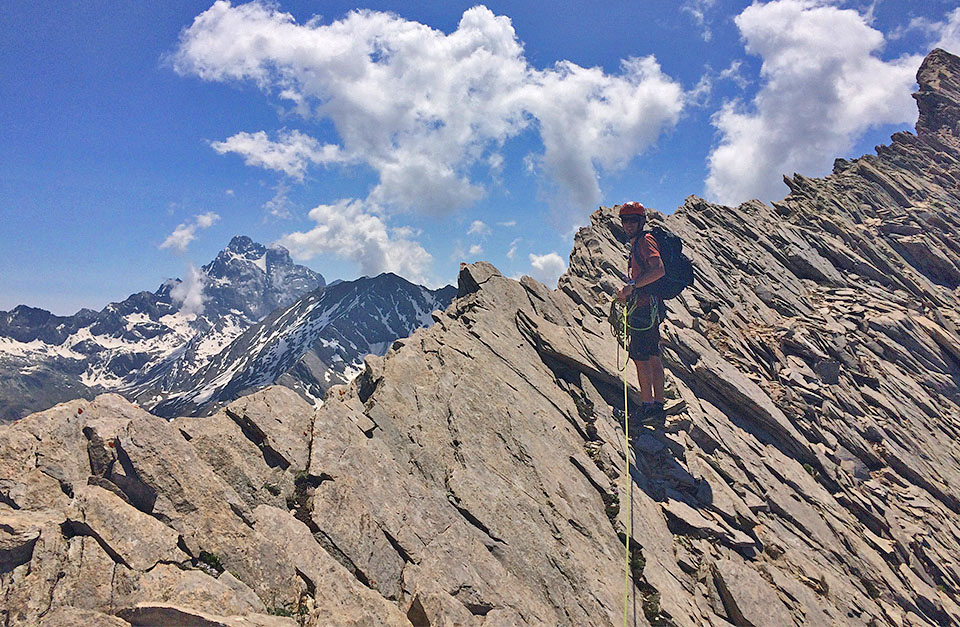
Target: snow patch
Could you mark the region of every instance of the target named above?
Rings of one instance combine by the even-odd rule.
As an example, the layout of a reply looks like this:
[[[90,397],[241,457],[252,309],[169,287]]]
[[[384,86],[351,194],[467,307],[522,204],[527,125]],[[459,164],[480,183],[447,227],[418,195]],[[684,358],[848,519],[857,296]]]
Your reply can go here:
[[[0,353],[15,356],[24,356],[28,355],[35,356],[39,355],[51,357],[61,357],[71,359],[85,359],[85,356],[74,351],[65,345],[50,345],[40,340],[34,340],[26,343],[17,341],[11,338],[0,337]]]

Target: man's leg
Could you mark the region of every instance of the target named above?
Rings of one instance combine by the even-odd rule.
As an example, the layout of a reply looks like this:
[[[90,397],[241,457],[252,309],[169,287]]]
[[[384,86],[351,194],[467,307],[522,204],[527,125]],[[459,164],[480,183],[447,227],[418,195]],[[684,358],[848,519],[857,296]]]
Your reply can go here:
[[[652,389],[652,400],[662,403],[665,402],[664,390],[665,382],[665,375],[663,365],[659,356],[653,356],[647,361],[649,372],[649,378]]]
[[[651,403],[654,399],[654,391],[649,360],[641,361],[639,359],[635,360],[642,403]]]

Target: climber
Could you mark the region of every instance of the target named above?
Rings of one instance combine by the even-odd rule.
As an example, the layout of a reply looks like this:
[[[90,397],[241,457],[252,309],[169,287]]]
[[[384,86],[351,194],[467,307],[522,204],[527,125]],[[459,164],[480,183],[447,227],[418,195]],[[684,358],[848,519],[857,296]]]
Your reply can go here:
[[[627,284],[617,292],[617,299],[624,302],[633,301],[635,307],[628,322],[630,328],[629,357],[634,360],[637,371],[642,403],[640,419],[645,424],[663,424],[666,418],[664,391],[665,374],[660,355],[660,341],[659,324],[664,318],[664,306],[661,297],[646,293],[644,288],[664,276],[665,271],[657,241],[652,234],[644,231],[646,220],[646,211],[643,205],[637,202],[629,202],[620,206],[619,215],[630,244]]]

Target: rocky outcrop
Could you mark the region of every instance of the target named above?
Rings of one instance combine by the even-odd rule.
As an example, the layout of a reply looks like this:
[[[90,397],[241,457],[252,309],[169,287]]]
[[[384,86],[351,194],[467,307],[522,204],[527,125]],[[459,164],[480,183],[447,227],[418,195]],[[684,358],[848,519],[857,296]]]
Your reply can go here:
[[[430,326],[393,343],[385,357],[367,356],[363,373],[348,385],[332,387],[318,410],[280,386],[259,391],[206,418],[157,419],[113,395],[67,403],[0,429],[0,587],[7,624],[69,624],[92,611],[131,623],[251,624],[446,625],[613,625],[626,619],[635,625],[923,625],[960,623],[960,502],[956,440],[960,401],[960,293],[951,269],[960,265],[954,234],[960,223],[959,141],[956,135],[960,59],[936,50],[920,70],[918,135],[899,134],[875,155],[836,164],[835,173],[821,180],[791,177],[791,194],[771,207],[753,201],[732,209],[691,198],[675,214],[653,218],[683,237],[698,283],[670,305],[663,329],[670,418],[656,430],[623,419],[625,372],[629,416],[636,416],[638,396],[605,319],[610,298],[623,281],[626,243],[612,208],[600,209],[577,235],[568,272],[553,291],[531,279],[511,280],[483,261],[461,268],[457,298]],[[143,530],[135,544],[123,530],[133,525]]]

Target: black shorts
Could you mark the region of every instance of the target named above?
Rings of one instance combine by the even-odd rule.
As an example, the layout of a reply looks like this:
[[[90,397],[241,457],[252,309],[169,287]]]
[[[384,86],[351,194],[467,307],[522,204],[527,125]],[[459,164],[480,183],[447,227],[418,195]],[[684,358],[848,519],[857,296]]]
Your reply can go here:
[[[629,318],[629,324],[632,328],[628,356],[635,361],[645,361],[655,356],[661,356],[659,325],[662,319],[662,315],[657,315],[655,319],[650,306],[639,306]]]

